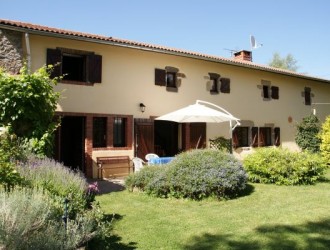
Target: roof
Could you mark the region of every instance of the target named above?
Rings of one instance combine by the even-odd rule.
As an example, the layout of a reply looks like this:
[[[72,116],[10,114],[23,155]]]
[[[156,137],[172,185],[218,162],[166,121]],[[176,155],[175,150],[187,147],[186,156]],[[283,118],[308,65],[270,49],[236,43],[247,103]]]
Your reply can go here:
[[[258,64],[248,61],[232,59],[210,55],[173,48],[157,45],[133,41],[98,35],[67,30],[63,29],[55,28],[17,21],[0,19],[0,28],[2,28],[35,34],[41,35],[58,37],[79,40],[88,41],[96,43],[100,43],[133,48],[168,54],[172,54],[180,56],[215,62],[264,71],[279,74],[327,83],[330,83],[330,80],[290,71]]]

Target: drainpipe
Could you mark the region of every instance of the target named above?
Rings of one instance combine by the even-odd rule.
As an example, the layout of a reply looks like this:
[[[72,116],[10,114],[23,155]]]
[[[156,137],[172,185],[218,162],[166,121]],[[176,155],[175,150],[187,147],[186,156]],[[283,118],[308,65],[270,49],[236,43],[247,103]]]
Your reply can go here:
[[[25,41],[27,56],[27,68],[29,74],[31,70],[31,55],[30,46],[29,37],[29,33],[25,33]]]

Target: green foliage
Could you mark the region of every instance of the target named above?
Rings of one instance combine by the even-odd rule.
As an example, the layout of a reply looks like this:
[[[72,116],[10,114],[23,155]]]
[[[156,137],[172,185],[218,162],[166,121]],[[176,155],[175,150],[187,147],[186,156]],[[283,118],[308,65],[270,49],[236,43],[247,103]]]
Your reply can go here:
[[[214,149],[220,150],[226,152],[231,152],[231,143],[230,139],[227,139],[221,136],[214,139],[210,139],[210,146],[213,150]]]
[[[320,148],[321,154],[325,161],[327,165],[330,165],[330,116],[328,116],[325,121],[322,125],[322,129],[321,129],[319,137],[321,139],[321,143]]]
[[[275,52],[272,59],[269,63],[268,65],[272,67],[288,70],[296,72],[298,68],[296,59],[292,56],[294,55],[289,54],[285,57],[282,58],[279,53]]]
[[[45,190],[53,199],[54,205],[57,209],[59,214],[63,214],[63,202],[65,198],[69,199],[69,212],[70,218],[75,218],[76,214],[85,210],[89,205],[86,198],[86,193],[88,189],[88,184],[82,174],[75,172],[55,161],[47,158],[41,159],[31,157],[28,161],[19,165],[17,169],[20,174],[25,180],[28,186]]]
[[[16,169],[15,164],[16,161],[21,161],[25,159],[25,152],[19,141],[16,137],[11,136],[4,130],[0,135],[0,186],[3,186],[7,190],[9,190],[16,185],[22,183],[23,179],[20,176]]]
[[[10,127],[11,133],[23,138],[27,139],[27,141],[32,140],[33,145],[38,153],[50,154],[52,142],[50,145],[51,137],[58,122],[53,121],[54,114],[59,97],[59,93],[53,91],[53,86],[57,84],[58,78],[51,79],[50,77],[51,66],[43,67],[30,75],[24,65],[19,75],[11,75],[6,73],[0,69],[0,124]]]
[[[243,164],[249,176],[249,181],[257,183],[272,183],[280,185],[296,185],[313,184],[322,177],[325,169],[324,163],[322,159],[318,154],[314,154],[307,151],[301,152],[292,152],[286,149],[276,148],[261,148],[249,155],[244,159]]]
[[[158,167],[154,166],[146,167],[137,173],[128,177],[126,181],[126,186],[131,190],[135,187],[150,194],[160,197],[165,197],[188,198],[198,200],[209,197],[226,198],[235,197],[246,187],[247,177],[246,173],[241,164],[230,154],[218,150],[206,149],[201,150],[194,150],[177,155],[175,159],[169,164]]]
[[[55,211],[52,201],[48,195],[44,193],[42,189],[15,189],[10,193],[0,190],[0,247],[6,249],[75,249],[92,236],[91,232],[95,224],[88,215],[83,216],[79,215],[75,220],[69,220],[67,226],[67,233],[61,218]]]
[[[310,151],[311,152],[316,153],[320,151],[320,145],[321,141],[318,135],[320,130],[319,120],[316,115],[311,114],[310,116],[303,118],[302,122],[298,124],[297,125],[296,127],[297,131],[295,136],[295,140],[297,144],[301,149]]]

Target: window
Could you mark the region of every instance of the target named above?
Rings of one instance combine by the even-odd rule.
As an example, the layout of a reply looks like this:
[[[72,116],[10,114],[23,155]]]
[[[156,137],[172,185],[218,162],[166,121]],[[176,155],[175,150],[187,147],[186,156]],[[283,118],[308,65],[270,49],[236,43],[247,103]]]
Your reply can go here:
[[[116,147],[126,147],[126,120],[127,119],[123,118],[116,117],[115,119],[114,117],[113,130],[113,146]]]
[[[270,81],[262,80],[261,83],[262,84],[257,87],[260,87],[262,90],[262,97],[265,99],[263,100],[279,99],[279,87],[275,86],[272,86]]]
[[[175,93],[178,89],[178,69],[173,67],[168,66],[164,69],[155,69],[155,85],[161,86],[165,86],[167,91],[175,91]]]
[[[210,81],[211,81],[210,92],[211,94],[215,94],[219,93],[219,81],[220,75],[215,73],[209,73]]]
[[[75,55],[63,54],[62,59],[62,72],[64,76],[63,78],[64,80],[81,81],[81,82],[86,81],[85,70],[85,64],[86,60],[85,56],[79,55]]]
[[[93,148],[101,147],[105,147],[107,146],[106,144],[107,124],[107,118],[105,117],[94,117],[93,120]]]
[[[251,130],[252,139],[251,144],[252,147],[260,147],[276,145],[274,146],[280,146],[280,128],[278,127],[273,128],[271,127],[252,127]],[[272,133],[274,133],[274,138],[272,137]]]
[[[220,91],[223,93],[230,93],[230,79],[228,78],[222,78],[220,79],[221,85]]]
[[[172,88],[176,88],[176,73],[172,72],[166,72],[166,87]]]
[[[305,105],[311,105],[311,88],[307,87],[305,87],[304,91]]]
[[[263,98],[265,99],[269,99],[269,87],[271,86],[265,85],[262,86],[263,90]]]
[[[101,83],[102,69],[102,56],[96,55],[92,52],[61,48],[55,49],[47,49],[47,65],[54,65],[54,69],[50,77],[55,77],[64,75],[63,82],[92,84],[95,83]]]
[[[233,132],[233,146],[234,148],[241,147],[245,147],[249,146],[248,139],[249,132],[249,128],[247,127],[236,127],[234,131]]]

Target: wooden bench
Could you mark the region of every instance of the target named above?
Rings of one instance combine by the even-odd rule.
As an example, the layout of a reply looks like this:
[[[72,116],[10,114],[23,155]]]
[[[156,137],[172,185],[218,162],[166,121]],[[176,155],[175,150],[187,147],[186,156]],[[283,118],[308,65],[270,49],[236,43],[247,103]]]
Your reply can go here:
[[[129,175],[131,171],[131,167],[130,160],[129,156],[113,156],[109,157],[96,157],[98,169],[98,176],[96,177],[103,179],[103,177],[112,177],[125,176]]]

